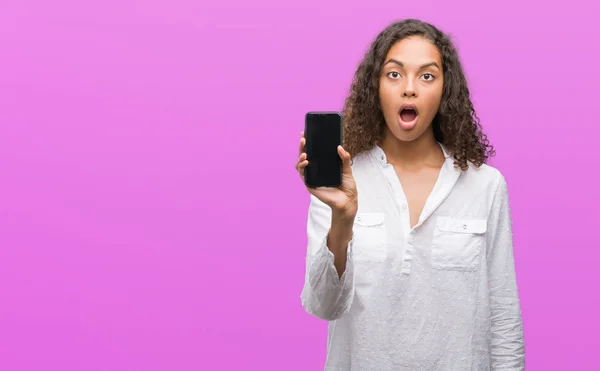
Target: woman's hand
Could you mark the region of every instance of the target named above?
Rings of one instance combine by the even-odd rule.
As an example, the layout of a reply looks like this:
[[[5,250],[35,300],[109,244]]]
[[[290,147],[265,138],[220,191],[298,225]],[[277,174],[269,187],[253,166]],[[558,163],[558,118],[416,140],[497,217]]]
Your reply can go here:
[[[342,162],[342,184],[338,187],[322,187],[314,188],[306,187],[309,192],[324,203],[331,207],[333,214],[344,218],[353,219],[357,211],[357,190],[355,181],[352,175],[352,169],[350,163],[351,158],[350,154],[343,149],[341,145],[337,149]],[[304,151],[306,142],[303,131],[301,135],[299,150],[299,157],[296,165],[296,169],[299,173],[302,180],[304,183],[304,170],[309,162]]]

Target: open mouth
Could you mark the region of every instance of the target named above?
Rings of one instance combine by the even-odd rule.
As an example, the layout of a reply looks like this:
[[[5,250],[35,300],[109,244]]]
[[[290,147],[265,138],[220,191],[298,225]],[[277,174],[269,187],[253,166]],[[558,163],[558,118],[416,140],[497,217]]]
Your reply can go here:
[[[401,109],[400,116],[403,122],[410,122],[416,119],[417,115],[416,111],[413,109],[409,108]]]
[[[411,129],[415,126],[417,121],[418,115],[418,111],[415,105],[404,105],[401,109],[399,113],[399,121],[401,127],[406,130]]]

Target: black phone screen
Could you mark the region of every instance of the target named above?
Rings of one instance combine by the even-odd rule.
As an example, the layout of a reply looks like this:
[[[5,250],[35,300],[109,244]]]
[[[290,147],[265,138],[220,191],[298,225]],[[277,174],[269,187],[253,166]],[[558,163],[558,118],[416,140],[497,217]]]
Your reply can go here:
[[[337,150],[337,147],[342,144],[342,118],[340,113],[334,112],[310,112],[306,115],[305,130],[305,136],[306,142],[305,151],[309,162],[304,173],[306,186],[313,187],[337,187],[341,185],[342,171],[342,162]]]

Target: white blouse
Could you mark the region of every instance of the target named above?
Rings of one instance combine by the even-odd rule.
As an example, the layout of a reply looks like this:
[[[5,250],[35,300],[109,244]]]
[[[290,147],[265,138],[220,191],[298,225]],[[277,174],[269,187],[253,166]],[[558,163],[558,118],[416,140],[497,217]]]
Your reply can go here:
[[[334,265],[333,255],[327,248],[326,243],[331,221],[331,209],[312,195],[307,226],[308,242],[305,284],[301,295],[302,305],[308,313],[330,322],[325,370],[365,370],[450,371],[525,370],[525,353],[521,314],[515,271],[510,211],[506,181],[498,170],[488,165],[476,168],[472,165],[464,172],[454,167],[454,160],[442,145],[446,159],[434,188],[426,203],[418,224],[411,229],[407,201],[393,166],[388,164],[383,150],[377,146],[353,159],[352,167],[359,197],[352,238],[348,248],[346,269],[340,280]]]

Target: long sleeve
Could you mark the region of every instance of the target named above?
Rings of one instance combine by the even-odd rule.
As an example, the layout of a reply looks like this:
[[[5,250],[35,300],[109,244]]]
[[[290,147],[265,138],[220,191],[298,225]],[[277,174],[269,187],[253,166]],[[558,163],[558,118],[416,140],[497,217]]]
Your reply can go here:
[[[308,215],[307,228],[308,245],[307,247],[305,283],[301,295],[302,305],[308,313],[322,319],[330,321],[337,319],[348,313],[353,300],[354,290],[354,269],[352,255],[352,247],[353,241],[351,240],[348,247],[346,266],[344,273],[340,278],[334,265],[334,256],[327,246],[327,240],[331,225],[331,211],[330,207],[311,195]]]
[[[500,179],[494,197],[489,220],[488,253],[489,295],[491,310],[491,325],[492,329],[491,348],[491,371],[503,370],[520,371],[525,370],[525,352],[520,303],[516,277],[513,249],[512,224],[507,185],[504,177],[500,175]]]

